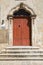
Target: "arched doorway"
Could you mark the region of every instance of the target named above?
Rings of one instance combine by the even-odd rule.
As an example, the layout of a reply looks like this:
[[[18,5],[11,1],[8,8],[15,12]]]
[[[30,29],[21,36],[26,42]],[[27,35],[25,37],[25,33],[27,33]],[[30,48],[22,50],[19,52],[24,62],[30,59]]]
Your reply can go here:
[[[33,10],[30,9],[29,7],[28,9],[26,8],[27,6],[24,6],[24,4],[22,3],[19,6],[19,7],[16,7],[16,9],[13,10],[13,14],[12,15],[8,15],[7,18],[11,20],[12,19],[13,20],[13,46],[31,46],[32,45],[32,27],[31,24],[32,24],[32,16],[34,20],[34,17],[36,17],[36,15],[35,14],[33,15],[34,12],[33,12]],[[29,9],[29,10],[28,10]]]
[[[32,31],[31,33],[31,13],[30,12],[28,13],[25,9],[21,8],[19,10],[14,12],[13,15],[13,45],[18,46],[30,46],[31,44],[31,37],[32,39],[31,35]]]

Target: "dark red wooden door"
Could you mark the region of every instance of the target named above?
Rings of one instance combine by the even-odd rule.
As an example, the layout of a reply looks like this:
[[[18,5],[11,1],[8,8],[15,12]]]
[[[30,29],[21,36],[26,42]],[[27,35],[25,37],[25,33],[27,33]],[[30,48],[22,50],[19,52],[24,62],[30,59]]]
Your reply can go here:
[[[30,46],[30,26],[27,25],[28,21],[29,22],[31,21],[26,18],[14,18],[13,21],[13,45],[16,46]]]

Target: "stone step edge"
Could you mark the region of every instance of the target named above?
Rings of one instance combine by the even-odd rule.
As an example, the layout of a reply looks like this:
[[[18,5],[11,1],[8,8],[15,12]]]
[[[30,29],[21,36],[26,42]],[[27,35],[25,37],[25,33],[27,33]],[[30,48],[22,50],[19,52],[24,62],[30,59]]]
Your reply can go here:
[[[21,53],[19,52],[24,53],[31,53],[29,52],[34,53],[32,52],[37,53],[43,53],[43,49],[35,50],[5,50],[5,49],[0,52],[1,53],[5,53],[3,52],[7,53],[11,53],[9,52],[14,53],[14,52],[17,53]]]
[[[39,47],[33,46],[7,46],[9,47],[5,47],[5,49],[20,49],[18,48],[23,49],[39,49]]]
[[[21,58],[15,59],[11,58],[3,59],[5,58],[1,59],[0,60],[1,61],[24,61],[22,60],[26,61],[24,60],[33,61],[43,61],[43,59],[41,58],[24,58],[26,59]]]
[[[14,53],[16,54],[12,53],[4,53],[0,54],[1,55],[43,55],[43,53]]]
[[[37,54],[43,54],[43,51],[27,51],[29,52],[25,51],[27,52],[0,52],[0,54],[34,54],[32,53]]]

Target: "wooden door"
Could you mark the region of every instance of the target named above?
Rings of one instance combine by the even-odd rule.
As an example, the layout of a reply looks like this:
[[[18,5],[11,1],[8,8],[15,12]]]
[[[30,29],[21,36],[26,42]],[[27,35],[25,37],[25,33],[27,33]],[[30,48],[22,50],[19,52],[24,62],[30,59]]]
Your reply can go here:
[[[14,18],[13,21],[13,45],[16,46],[30,46],[31,42],[31,34],[30,31],[31,33],[30,27],[30,23],[28,22],[31,22],[30,19],[26,18]],[[28,26],[28,24],[29,24],[29,25]]]

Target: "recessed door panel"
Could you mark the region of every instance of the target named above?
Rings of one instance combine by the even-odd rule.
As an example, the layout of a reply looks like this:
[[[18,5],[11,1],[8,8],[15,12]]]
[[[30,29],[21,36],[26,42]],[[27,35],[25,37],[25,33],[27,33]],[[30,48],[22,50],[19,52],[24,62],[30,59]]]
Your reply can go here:
[[[13,45],[16,46],[30,46],[30,26],[28,24],[30,23],[27,23],[31,21],[26,18],[14,18],[13,21]]]
[[[28,24],[28,19],[22,19],[22,45],[30,45],[30,27],[26,24]]]

